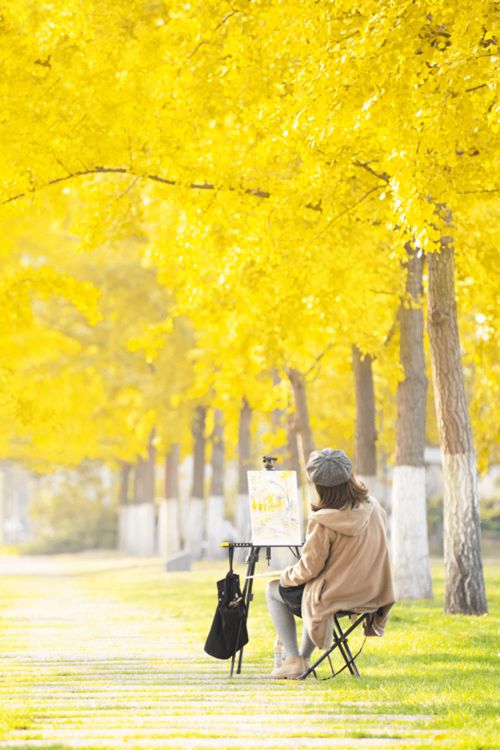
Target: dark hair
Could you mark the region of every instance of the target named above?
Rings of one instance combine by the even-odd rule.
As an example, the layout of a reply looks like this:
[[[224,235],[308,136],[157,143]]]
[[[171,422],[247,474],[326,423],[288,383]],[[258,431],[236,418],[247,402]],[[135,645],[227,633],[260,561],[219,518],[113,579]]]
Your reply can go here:
[[[320,505],[311,504],[311,509],[315,511],[326,508],[335,509],[354,508],[368,500],[368,489],[364,483],[353,475],[345,482],[336,486],[329,486],[315,485],[317,491],[320,499]]]

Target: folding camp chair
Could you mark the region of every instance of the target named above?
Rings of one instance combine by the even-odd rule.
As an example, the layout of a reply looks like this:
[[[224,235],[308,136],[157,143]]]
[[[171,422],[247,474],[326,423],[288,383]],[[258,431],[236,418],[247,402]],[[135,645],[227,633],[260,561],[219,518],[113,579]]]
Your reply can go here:
[[[352,675],[360,680],[361,676],[355,661],[361,652],[365,643],[366,635],[361,647],[353,656],[347,638],[372,614],[368,612],[363,613],[346,611],[340,611],[333,615],[333,641],[331,646],[301,675],[299,679],[305,679],[312,673],[316,679],[319,679],[315,669],[327,658],[332,673],[329,677],[321,679],[329,679],[336,676],[345,669],[347,668]],[[345,663],[340,669],[335,670],[331,657],[332,652],[337,649],[342,658]],[[346,617],[350,618],[351,623],[349,627],[343,630],[339,620]]]

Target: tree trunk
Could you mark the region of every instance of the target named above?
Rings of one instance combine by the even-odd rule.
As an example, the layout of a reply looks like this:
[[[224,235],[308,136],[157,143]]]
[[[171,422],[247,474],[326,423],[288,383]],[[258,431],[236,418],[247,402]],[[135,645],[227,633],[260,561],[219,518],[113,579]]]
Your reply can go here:
[[[247,472],[250,468],[251,441],[250,428],[252,415],[252,411],[246,399],[243,400],[240,412],[238,439],[238,491],[236,515],[236,521],[238,537],[240,541],[251,541],[250,517],[248,491]]]
[[[177,553],[181,549],[180,526],[180,501],[179,478],[179,467],[180,447],[178,443],[174,443],[165,458],[164,488],[165,496],[165,502],[160,524],[162,540],[162,553],[166,556],[170,556]]]
[[[300,460],[297,435],[295,420],[295,414],[288,414],[287,419],[287,455],[290,469],[296,471],[299,486],[301,483],[301,477]]]
[[[155,484],[156,455],[156,451],[154,443],[155,433],[154,428],[150,433],[148,440],[148,448],[147,457],[143,463],[143,467],[142,502],[154,503],[156,495]]]
[[[462,368],[454,285],[454,253],[451,237],[442,237],[441,252],[428,255],[429,290],[428,295],[428,326],[431,348],[435,401],[443,463],[444,499],[445,612],[453,614],[457,613],[481,615],[487,612],[481,553],[479,509],[475,456]]]
[[[355,473],[367,486],[371,494],[375,496],[389,512],[390,506],[385,479],[379,477],[377,470],[377,439],[375,401],[373,373],[372,367],[373,357],[362,354],[355,344],[352,348],[352,360],[355,389],[356,411],[356,424],[354,462]]]
[[[307,400],[305,379],[302,373],[293,368],[288,368],[287,372],[293,391],[296,418],[295,423],[298,440],[300,457],[305,467],[310,454],[315,448],[309,415]]]
[[[192,484],[189,503],[188,522],[186,532],[187,543],[193,558],[198,559],[203,556],[205,544],[205,503],[204,499],[205,467],[205,458],[206,442],[205,433],[206,407],[198,406],[195,411],[192,426],[192,434],[194,442],[193,453],[193,469]]]
[[[133,504],[123,508],[125,515],[124,525],[125,547],[129,553],[142,556],[149,556],[155,554],[156,548],[156,508],[154,503],[155,497],[155,475],[156,453],[153,442],[155,431],[151,430],[148,441],[148,455],[146,459],[139,458],[135,468]]]
[[[164,490],[167,501],[179,499],[180,494],[179,485],[179,468],[180,448],[179,443],[174,443],[171,447],[165,458]]]
[[[212,447],[211,464],[212,473],[211,478],[207,512],[207,554],[210,560],[224,557],[224,553],[220,546],[221,542],[227,541],[226,537],[229,526],[224,517],[224,443],[223,416],[220,410],[216,409],[214,413],[214,426],[211,438]]]
[[[144,459],[138,458],[134,468],[133,491],[133,504],[139,504],[143,501],[144,493],[143,484],[144,486]]]
[[[131,464],[127,462],[122,462],[120,467],[119,486],[118,528],[118,539],[117,544],[119,550],[128,551],[129,543],[127,537],[127,529],[128,525],[127,520],[130,487],[130,479],[132,468]]]
[[[124,506],[128,504],[129,500],[129,485],[131,470],[132,468],[130,463],[126,462],[122,462],[120,468],[119,491],[119,505]]]
[[[368,483],[377,476],[377,469],[376,446],[377,436],[375,420],[375,403],[372,364],[373,358],[368,355],[363,355],[357,346],[352,346],[352,355],[353,369],[355,384],[356,406],[355,460],[355,472]]]
[[[205,462],[206,442],[205,433],[206,411],[205,407],[200,406],[196,408],[192,424],[192,434],[194,442],[193,453],[193,469],[191,493],[191,497],[199,498],[203,499],[205,492],[204,488],[205,476]]]
[[[153,443],[156,430],[152,430],[148,438],[147,455],[146,459],[140,457],[135,466],[134,480],[133,501],[135,503],[154,502],[155,494],[155,475],[156,451]]]
[[[397,599],[432,599],[432,589],[427,528],[424,457],[427,379],[425,374],[424,335],[424,325],[422,305],[423,255],[419,257],[408,242],[406,246],[408,261],[404,265],[406,272],[406,293],[399,306],[400,348],[400,357],[405,379],[398,384],[397,397],[397,447],[392,489],[391,541]]]
[[[295,414],[289,414],[283,409],[274,409],[272,413],[272,429],[274,435],[279,431],[284,431],[286,438],[285,444],[282,440],[275,440],[279,448],[273,449],[273,453],[278,459],[276,470],[291,470],[297,473],[298,497],[301,529],[303,532],[303,524],[304,510],[308,511],[302,507],[303,497],[302,499],[301,472],[297,436],[295,425]],[[295,561],[290,550],[282,549],[275,549],[269,564],[270,569],[280,570],[292,565]],[[273,380],[275,385],[280,382],[277,373]],[[315,491],[311,488],[311,494]]]
[[[274,408],[271,414],[271,425],[273,440],[272,453],[278,460],[276,467],[278,470],[287,468],[289,467],[285,465],[288,459],[287,452],[287,444],[279,437],[279,433],[283,430],[284,423],[286,416],[285,411],[280,408]],[[276,385],[278,381],[273,378],[274,384]]]
[[[272,431],[274,436],[282,430],[286,437],[286,442],[276,437],[277,448],[273,448],[273,452],[278,459],[277,469],[287,469],[296,471],[299,485],[300,483],[300,464],[296,424],[296,415],[288,410],[277,408],[272,411]],[[273,373],[273,384],[278,385],[280,381],[279,376],[275,370]]]

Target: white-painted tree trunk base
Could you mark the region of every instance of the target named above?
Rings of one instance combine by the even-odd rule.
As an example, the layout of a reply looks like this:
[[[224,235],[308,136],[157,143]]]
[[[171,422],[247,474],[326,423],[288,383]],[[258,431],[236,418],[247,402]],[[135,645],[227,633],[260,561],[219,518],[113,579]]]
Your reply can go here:
[[[413,466],[395,466],[393,474],[392,494],[391,535],[392,558],[396,595],[397,599],[432,599],[432,582],[431,578],[427,526],[425,488],[425,468]]]
[[[158,509],[158,540],[157,547],[159,556],[166,557],[173,555],[180,551],[181,547],[180,530],[180,513],[179,502],[177,498],[169,498],[160,501]]]
[[[209,496],[207,504],[207,557],[210,559],[220,559],[224,557],[226,551],[220,548],[221,542],[226,541],[226,531],[227,523],[224,517],[224,496]]]
[[[190,497],[188,504],[188,509],[184,531],[184,537],[188,548],[191,554],[193,559],[199,559],[204,556],[206,549],[206,536],[205,532],[206,526],[206,504],[204,498]]]
[[[173,497],[166,500],[167,514],[167,551],[168,555],[175,554],[181,550],[182,546],[180,532],[180,503],[178,499]]]
[[[120,506],[118,513],[118,550],[122,552],[127,552],[127,506]]]
[[[474,452],[460,454],[443,454],[444,501],[444,554],[446,587],[445,606],[447,613],[482,614],[487,611],[482,564],[480,538],[479,505],[476,465]]]
[[[132,506],[127,505],[120,508],[120,521],[119,525],[121,536],[121,550],[128,554],[135,554],[135,548],[133,536],[133,521],[134,511]]]
[[[148,557],[156,554],[156,512],[154,503],[139,503],[120,507],[119,529],[120,539],[120,548],[128,554]]]

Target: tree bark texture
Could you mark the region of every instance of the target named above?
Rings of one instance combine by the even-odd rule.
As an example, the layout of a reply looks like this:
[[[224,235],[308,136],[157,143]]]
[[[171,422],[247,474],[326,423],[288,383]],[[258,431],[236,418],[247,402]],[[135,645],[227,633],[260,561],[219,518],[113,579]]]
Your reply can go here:
[[[206,440],[205,435],[206,407],[200,406],[196,408],[192,424],[193,448],[193,472],[188,515],[188,523],[185,531],[187,543],[193,558],[198,559],[202,557],[205,549],[205,515],[206,511],[204,497],[205,463]]]
[[[298,442],[295,421],[295,414],[288,414],[287,419],[287,453],[290,469],[296,471],[299,485],[301,482],[301,477],[300,462]]]
[[[307,516],[308,508],[303,508],[304,495],[315,494],[310,482],[304,489],[305,469],[301,468],[299,449],[300,441],[298,435],[296,414],[288,409],[277,408],[272,411],[272,430],[274,435],[279,432],[284,436],[275,439],[275,443],[278,447],[273,447],[272,453],[278,459],[276,470],[288,470],[296,472],[298,491],[299,505],[301,512],[301,523],[304,516]],[[283,569],[294,562],[293,558],[288,551],[278,549],[273,552],[273,556],[270,565],[274,570]],[[280,382],[277,372],[273,378],[275,385]],[[282,440],[286,435],[286,443]]]
[[[124,540],[123,545],[128,553],[141,556],[147,556],[155,554],[156,548],[156,507],[154,503],[155,499],[155,476],[156,454],[154,443],[155,431],[151,430],[148,440],[148,449],[147,458],[139,458],[135,467],[133,505],[122,506],[120,524],[120,534]]]
[[[271,416],[271,423],[273,439],[272,453],[278,460],[276,467],[279,471],[280,468],[284,469],[289,468],[286,464],[288,459],[287,452],[287,445],[282,443],[284,442],[279,439],[277,434],[282,430],[284,425],[286,416],[284,409],[273,409]]]
[[[164,479],[165,501],[164,506],[160,509],[159,528],[161,535],[160,553],[169,556],[177,553],[181,548],[180,507],[179,469],[180,453],[180,447],[178,443],[174,443],[171,447],[165,459],[165,472]]]
[[[404,380],[399,383],[397,393],[397,434],[396,465],[424,466],[427,379],[425,371],[424,336],[424,322],[422,305],[423,291],[423,254],[419,257],[409,243],[406,247],[408,262],[404,264],[406,272],[406,297],[401,300],[398,313],[400,333],[400,360],[404,374]]]
[[[404,378],[398,385],[397,396],[397,431],[396,464],[393,475],[391,505],[391,542],[396,592],[397,599],[432,599],[432,590],[427,525],[424,454],[427,379],[425,374],[424,335],[424,326],[422,305],[423,285],[423,256],[419,257],[409,242],[406,247],[408,261],[403,265],[406,272],[406,290],[399,307],[400,347],[400,357]]]
[[[236,522],[238,537],[239,541],[250,541],[251,537],[250,513],[249,506],[247,472],[250,468],[251,452],[251,434],[250,430],[252,415],[252,410],[247,400],[243,399],[242,405],[240,411],[238,437],[238,492],[236,514]]]
[[[443,463],[444,499],[445,612],[453,614],[485,614],[487,609],[481,554],[479,504],[477,489],[475,456],[462,367],[454,284],[454,252],[451,238],[445,236],[441,241],[441,252],[428,255],[428,327],[430,339],[435,400]]]
[[[243,399],[242,405],[240,411],[238,437],[238,493],[243,495],[248,493],[247,472],[250,468],[251,440],[250,429],[251,424],[252,412],[247,400]]]
[[[118,549],[122,551],[126,552],[128,547],[127,530],[127,505],[135,498],[130,496],[130,485],[131,475],[134,480],[134,486],[133,490],[135,491],[135,483],[136,473],[132,471],[134,467],[127,462],[122,462],[120,470],[119,497],[118,522]]]
[[[193,448],[193,471],[192,480],[191,497],[204,498],[205,464],[206,441],[205,434],[206,408],[200,406],[196,408],[192,424]]]
[[[143,489],[144,477],[144,460],[141,458],[139,458],[136,463],[134,467],[133,488],[133,502],[136,504],[141,503],[144,493]]]
[[[377,473],[376,442],[377,438],[375,419],[375,403],[372,364],[373,358],[367,355],[363,355],[357,346],[352,346],[352,354],[353,370],[355,383],[356,407],[355,462],[356,473],[369,481],[369,477],[376,477]]]
[[[150,433],[148,441],[148,451],[146,460],[144,462],[143,485],[143,502],[154,503],[156,494],[155,487],[156,450],[154,442],[156,431],[153,429]]]
[[[288,368],[287,372],[292,388],[294,398],[295,412],[295,423],[296,431],[300,448],[299,449],[304,466],[306,465],[311,452],[315,450],[315,446],[310,421],[307,401],[306,384],[303,374],[299,371],[293,368]]]
[[[127,505],[129,501],[129,487],[130,477],[132,466],[127,462],[122,462],[120,469],[119,492],[119,505],[122,506]]]
[[[279,431],[284,431],[286,437],[286,441],[283,445],[283,442],[273,449],[273,453],[278,459],[277,469],[286,469],[296,471],[298,484],[301,485],[301,476],[296,419],[296,415],[288,410],[278,408],[273,410],[272,415],[272,430],[274,435]],[[273,373],[273,382],[275,386],[281,382],[278,374],[275,370]]]
[[[210,486],[210,495],[215,496],[224,496],[224,440],[223,417],[221,411],[216,409],[214,415],[214,426],[211,438],[212,449],[211,460],[211,466],[212,470]]]
[[[133,497],[134,503],[154,502],[155,494],[155,475],[156,453],[153,442],[155,434],[153,429],[148,437],[147,458],[140,457],[135,465],[134,482],[134,490]]]
[[[165,465],[164,484],[165,498],[168,500],[179,499],[180,492],[179,489],[179,471],[180,447],[178,443],[176,443],[171,446],[169,451],[165,458]]]
[[[223,416],[220,410],[216,409],[214,413],[214,426],[211,438],[212,451],[211,456],[211,469],[212,469],[207,510],[207,555],[211,560],[223,557],[224,553],[220,546],[221,542],[226,541],[226,530],[229,525],[225,520],[224,511],[224,439]]]

